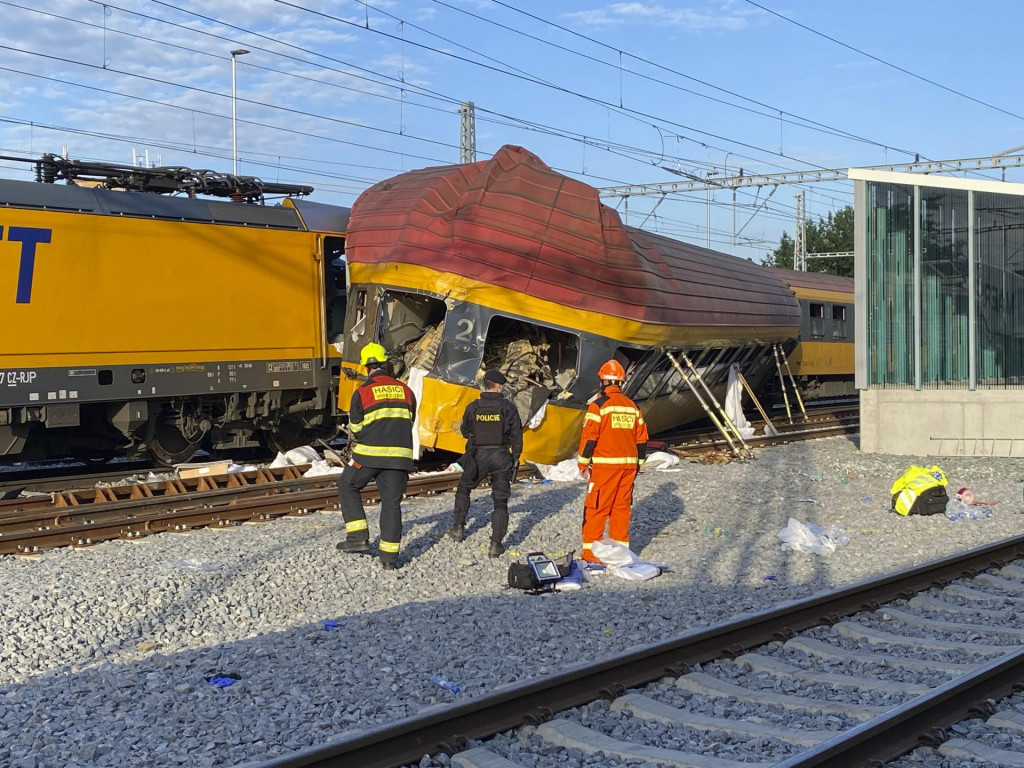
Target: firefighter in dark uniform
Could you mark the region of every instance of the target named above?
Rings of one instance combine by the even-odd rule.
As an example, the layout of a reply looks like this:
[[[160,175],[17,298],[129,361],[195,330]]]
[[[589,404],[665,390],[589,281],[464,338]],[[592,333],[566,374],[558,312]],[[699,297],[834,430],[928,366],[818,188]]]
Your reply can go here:
[[[413,432],[416,407],[415,397],[409,387],[388,375],[386,350],[379,344],[371,342],[362,348],[360,362],[367,368],[367,378],[353,394],[349,412],[349,427],[352,441],[351,459],[339,479],[338,486],[347,537],[336,545],[339,551],[350,553],[366,553],[370,551],[369,532],[360,492],[370,481],[375,481],[381,500],[379,558],[384,570],[395,570],[399,554],[402,525],[400,502],[407,488],[408,477],[413,467]]]
[[[511,494],[510,485],[516,473],[523,447],[521,419],[515,406],[502,396],[502,387],[508,380],[499,370],[488,370],[483,377],[483,391],[479,399],[468,405],[462,419],[461,432],[467,439],[466,451],[461,460],[464,469],[455,495],[454,522],[448,533],[449,537],[457,541],[463,541],[465,523],[470,504],[470,494],[484,478],[490,476],[491,492],[494,507],[491,519],[491,540],[488,555],[493,558],[498,557],[506,551],[502,541],[508,530],[508,500]]]

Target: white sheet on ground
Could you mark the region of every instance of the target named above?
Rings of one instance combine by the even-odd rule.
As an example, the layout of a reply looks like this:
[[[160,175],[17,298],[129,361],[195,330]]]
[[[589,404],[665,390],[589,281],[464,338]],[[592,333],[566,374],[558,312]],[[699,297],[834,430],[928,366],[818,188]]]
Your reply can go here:
[[[270,464],[270,468],[276,468],[288,466],[296,466],[306,464],[310,464],[315,461],[320,460],[320,456],[312,446],[301,446],[283,453],[279,452],[272,463]]]
[[[556,464],[552,465],[533,463],[543,478],[555,482],[583,481],[579,473],[578,464],[576,458],[570,458]]]
[[[670,468],[680,464],[680,459],[675,455],[667,452],[659,451],[654,451],[646,457],[644,465],[644,470],[661,470]]]
[[[593,543],[591,552],[607,567],[607,572],[624,579],[642,581],[654,578],[660,575],[662,571],[660,566],[642,560],[626,546],[610,539],[605,538]]]
[[[745,416],[743,412],[742,403],[743,387],[737,375],[738,369],[738,364],[734,363],[730,366],[727,384],[727,389],[724,404],[724,409],[727,415],[744,439],[748,439],[754,436],[755,430]]]
[[[311,463],[311,467],[303,475],[303,477],[313,477],[336,474],[342,473],[344,468],[340,466],[332,466],[326,460],[318,459]]]

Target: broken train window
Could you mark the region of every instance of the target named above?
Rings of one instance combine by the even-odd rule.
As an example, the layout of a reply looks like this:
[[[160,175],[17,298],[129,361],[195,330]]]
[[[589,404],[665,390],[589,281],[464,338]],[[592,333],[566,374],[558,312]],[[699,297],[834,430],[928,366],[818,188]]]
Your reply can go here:
[[[486,369],[498,369],[509,379],[504,391],[516,406],[525,426],[549,399],[568,397],[568,390],[576,378],[579,355],[579,337],[571,333],[502,316],[496,314],[489,323],[479,378]]]
[[[396,291],[386,291],[381,304],[381,344],[387,349],[396,377],[406,377],[410,368],[419,367],[429,371],[433,368],[442,339],[446,306],[442,300],[422,294]]]

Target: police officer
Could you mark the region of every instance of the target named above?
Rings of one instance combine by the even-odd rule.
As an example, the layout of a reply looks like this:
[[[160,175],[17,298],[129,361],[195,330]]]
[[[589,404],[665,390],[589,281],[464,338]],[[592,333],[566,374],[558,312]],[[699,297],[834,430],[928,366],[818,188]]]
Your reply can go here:
[[[370,551],[368,528],[360,492],[368,483],[375,480],[381,501],[379,558],[384,570],[394,570],[398,559],[402,525],[400,502],[407,487],[408,476],[413,467],[413,429],[416,407],[415,397],[409,387],[390,376],[387,370],[387,353],[379,343],[369,343],[361,349],[360,360],[369,374],[353,394],[349,411],[349,430],[354,443],[349,464],[345,468],[338,482],[339,495],[347,537],[336,545],[339,551],[350,553],[365,553]]]
[[[499,370],[487,370],[483,378],[483,391],[479,399],[469,404],[464,413],[461,425],[462,435],[467,438],[466,452],[462,458],[463,472],[455,496],[454,523],[447,535],[456,541],[463,541],[466,519],[470,504],[470,494],[489,474],[494,508],[491,520],[491,541],[488,553],[489,557],[498,557],[506,551],[502,541],[508,529],[508,500],[511,494],[510,485],[516,473],[523,446],[521,419],[515,406],[502,396],[502,387],[508,380]]]

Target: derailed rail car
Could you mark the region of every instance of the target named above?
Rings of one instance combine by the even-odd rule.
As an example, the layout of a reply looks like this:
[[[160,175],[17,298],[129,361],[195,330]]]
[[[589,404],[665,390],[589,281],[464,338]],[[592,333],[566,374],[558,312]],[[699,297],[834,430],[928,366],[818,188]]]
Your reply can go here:
[[[802,397],[809,400],[850,396],[856,393],[854,381],[854,351],[855,307],[853,278],[820,273],[778,269],[772,269],[792,290],[800,305],[801,320],[798,344],[789,355],[789,363]]]
[[[283,449],[337,433],[336,390],[338,354],[330,343],[341,328],[345,298],[343,245],[348,209],[290,200],[271,206],[47,183],[0,180],[0,311],[4,337],[0,352],[0,457],[34,459],[71,456],[102,460],[114,455],[147,456],[164,465],[188,460],[199,447],[226,450],[262,445]],[[163,183],[157,172],[132,169],[154,185]]]
[[[624,226],[616,212],[601,203],[596,189],[551,170],[538,157],[519,147],[505,146],[488,161],[412,171],[379,183],[362,194],[352,208],[346,247],[350,281],[343,357],[350,375],[339,384],[339,406],[345,408],[358,381],[358,352],[363,344],[376,340],[388,349],[397,374],[410,381],[420,400],[416,434],[421,446],[459,452],[465,446],[459,430],[463,408],[478,396],[479,375],[492,366],[504,372],[525,425],[524,459],[551,464],[574,454],[586,406],[598,387],[597,368],[615,356],[628,369],[624,391],[638,402],[653,434],[702,418],[703,408],[667,354],[690,361],[721,401],[730,365],[736,362],[755,386],[774,370],[773,344],[793,345],[800,324],[799,305],[789,288],[770,271],[750,262]]]

